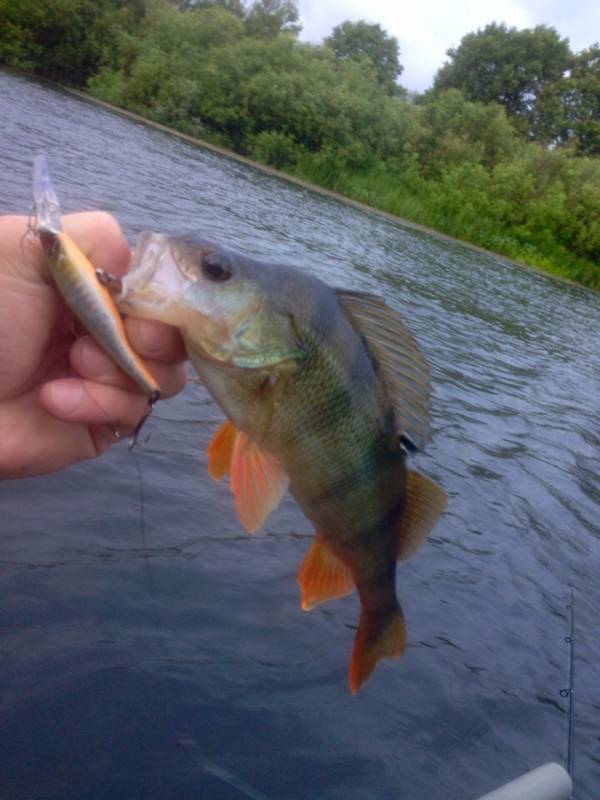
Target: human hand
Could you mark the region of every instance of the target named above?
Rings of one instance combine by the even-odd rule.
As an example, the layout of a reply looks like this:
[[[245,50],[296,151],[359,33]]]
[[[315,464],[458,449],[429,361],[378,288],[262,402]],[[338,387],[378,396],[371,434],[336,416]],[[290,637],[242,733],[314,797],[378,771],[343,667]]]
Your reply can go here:
[[[0,478],[28,477],[60,469],[81,460],[97,456],[118,440],[115,430],[127,433],[135,427],[147,407],[148,400],[87,334],[77,335],[79,325],[55,288],[40,244],[23,237],[27,228],[27,217],[0,215]],[[130,344],[142,357],[161,388],[161,397],[168,397],[180,391],[186,383],[185,354],[182,342],[176,330],[157,322],[127,317],[125,325]],[[125,273],[132,253],[115,219],[104,212],[86,212],[63,217],[64,228],[95,266],[120,276]]]

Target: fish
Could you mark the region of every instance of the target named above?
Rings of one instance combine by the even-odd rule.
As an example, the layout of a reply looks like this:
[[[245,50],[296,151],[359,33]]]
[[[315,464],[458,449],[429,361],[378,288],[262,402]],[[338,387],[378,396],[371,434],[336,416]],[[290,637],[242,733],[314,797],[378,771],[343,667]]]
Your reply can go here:
[[[447,501],[445,491],[433,480],[407,467],[408,454],[424,447],[429,435],[429,369],[414,339],[397,314],[375,295],[330,287],[313,274],[298,267],[264,262],[196,234],[170,235],[146,231],[141,234],[116,305],[127,314],[163,321],[180,329],[189,359],[226,418],[207,449],[208,473],[217,480],[228,474],[239,519],[248,533],[259,529],[288,488],[314,529],[314,538],[298,570],[302,609],[309,610],[320,603],[358,591],[361,611],[348,671],[349,688],[354,695],[381,659],[399,657],[406,647],[406,623],[396,592],[396,563],[414,556],[439,518]]]
[[[47,260],[53,280],[69,307],[99,345],[122,371],[132,379],[143,393],[149,396],[149,406],[153,406],[160,396],[160,388],[157,382],[128,341],[123,321],[116,307],[108,286],[108,276],[100,270],[96,270],[71,237],[62,229],[60,205],[51,181],[46,156],[40,153],[34,159],[33,176],[34,216],[33,231],[38,237]]]

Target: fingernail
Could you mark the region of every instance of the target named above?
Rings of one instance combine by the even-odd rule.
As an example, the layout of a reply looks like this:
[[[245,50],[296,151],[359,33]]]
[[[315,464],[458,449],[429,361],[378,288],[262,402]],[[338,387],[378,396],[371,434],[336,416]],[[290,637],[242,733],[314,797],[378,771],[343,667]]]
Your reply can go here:
[[[68,414],[74,412],[81,404],[84,392],[80,381],[76,380],[70,381],[62,381],[51,384],[48,388],[51,400],[57,411]]]

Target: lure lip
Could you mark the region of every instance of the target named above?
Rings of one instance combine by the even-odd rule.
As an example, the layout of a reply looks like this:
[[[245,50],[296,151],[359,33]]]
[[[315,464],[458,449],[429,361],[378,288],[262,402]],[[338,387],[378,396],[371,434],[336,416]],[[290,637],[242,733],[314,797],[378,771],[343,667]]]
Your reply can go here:
[[[47,233],[58,234],[62,229],[60,204],[51,181],[46,154],[42,152],[35,156],[33,166],[33,184],[34,212],[35,216],[34,229],[37,234]]]

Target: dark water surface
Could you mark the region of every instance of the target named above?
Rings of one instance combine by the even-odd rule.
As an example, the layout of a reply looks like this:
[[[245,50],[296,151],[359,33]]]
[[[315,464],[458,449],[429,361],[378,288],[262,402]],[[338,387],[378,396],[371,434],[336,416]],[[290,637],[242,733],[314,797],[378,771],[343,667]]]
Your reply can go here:
[[[137,455],[143,479],[145,531],[141,524],[141,496],[135,459],[124,447],[57,475],[0,484],[0,792],[1,800],[104,800],[109,798],[379,800],[468,800],[545,761],[564,759],[566,706],[558,691],[567,683],[568,585],[576,587],[576,780],[580,800],[600,795],[600,639],[600,487],[600,296],[327,199],[44,87],[0,74],[0,211],[26,213],[30,205],[30,171],[34,151],[45,149],[64,209],[104,208],[116,214],[132,243],[140,230],[197,230],[257,256],[300,264],[332,284],[380,293],[403,314],[431,364],[434,385],[432,442],[416,465],[443,485],[450,496],[447,512],[415,559],[399,569],[398,592],[407,617],[410,641],[403,659],[382,664],[355,699],[348,694],[345,677],[359,611],[354,597],[301,613],[295,573],[310,540],[310,526],[289,497],[254,538],[244,535],[236,521],[227,487],[213,484],[206,474],[204,449],[222,416],[202,388],[193,383],[183,395],[160,405],[150,425],[151,439]]]

